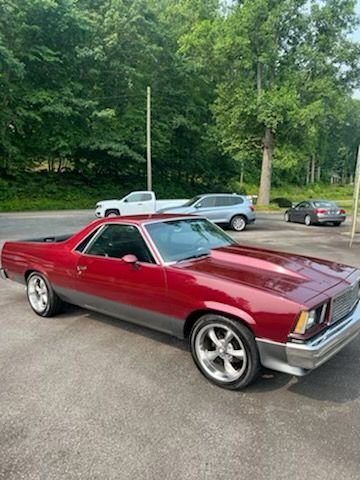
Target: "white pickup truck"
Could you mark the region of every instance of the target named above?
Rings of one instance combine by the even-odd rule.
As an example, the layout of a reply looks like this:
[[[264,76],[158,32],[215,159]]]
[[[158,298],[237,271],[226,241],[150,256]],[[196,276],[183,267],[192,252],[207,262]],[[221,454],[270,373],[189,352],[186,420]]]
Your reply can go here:
[[[149,191],[134,191],[120,199],[104,200],[97,203],[96,208],[95,215],[100,218],[103,217],[118,216],[154,213],[161,209],[180,206],[184,204],[188,199],[164,200],[156,200],[155,192]]]

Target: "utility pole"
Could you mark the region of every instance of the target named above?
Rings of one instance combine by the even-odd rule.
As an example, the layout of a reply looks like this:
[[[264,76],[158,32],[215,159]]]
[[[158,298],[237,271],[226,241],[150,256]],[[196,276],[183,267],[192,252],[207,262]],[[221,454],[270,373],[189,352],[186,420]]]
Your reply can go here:
[[[360,195],[360,145],[358,146],[357,157],[356,168],[354,184],[353,203],[352,219],[352,223],[350,235],[350,246],[351,248],[356,233],[357,225],[357,220],[359,207]]]
[[[149,85],[147,88],[147,188],[150,192],[152,189],[152,175],[151,152],[151,88]]]

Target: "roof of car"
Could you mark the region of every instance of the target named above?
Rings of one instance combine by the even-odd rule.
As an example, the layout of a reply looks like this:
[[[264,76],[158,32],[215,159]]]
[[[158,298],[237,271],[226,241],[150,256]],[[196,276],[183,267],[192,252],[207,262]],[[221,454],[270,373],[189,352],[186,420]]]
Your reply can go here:
[[[187,214],[170,214],[162,213],[158,214],[154,213],[156,214],[151,214],[131,215],[116,217],[110,217],[99,219],[95,221],[99,224],[108,223],[112,223],[116,222],[121,223],[131,222],[131,223],[140,225],[146,223],[164,220],[181,219],[192,218],[196,219],[203,218],[198,216]]]
[[[196,195],[197,197],[204,196],[243,196],[241,197],[246,196],[236,193],[206,193],[202,194]]]
[[[324,202],[335,203],[335,201],[334,200],[318,199],[307,199],[303,200],[297,203],[310,202],[310,203],[317,202]]]

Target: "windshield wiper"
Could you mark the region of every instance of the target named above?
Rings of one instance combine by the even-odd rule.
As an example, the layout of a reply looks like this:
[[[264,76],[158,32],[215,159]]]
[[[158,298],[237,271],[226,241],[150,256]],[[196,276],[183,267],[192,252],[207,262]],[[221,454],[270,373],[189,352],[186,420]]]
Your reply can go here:
[[[199,259],[197,258],[205,257],[210,255],[210,252],[201,252],[203,253],[194,254],[187,257],[182,258],[177,261],[177,263],[183,261],[193,259]]]

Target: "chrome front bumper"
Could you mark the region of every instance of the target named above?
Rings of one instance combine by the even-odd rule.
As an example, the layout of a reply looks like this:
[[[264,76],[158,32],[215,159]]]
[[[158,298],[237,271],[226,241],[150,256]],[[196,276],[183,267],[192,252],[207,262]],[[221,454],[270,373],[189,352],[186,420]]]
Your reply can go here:
[[[320,335],[302,344],[290,342],[284,344],[261,339],[256,339],[259,350],[261,362],[265,367],[294,375],[303,375],[323,364],[339,351],[359,334],[360,330],[360,301],[357,306],[347,318],[330,327]]]

